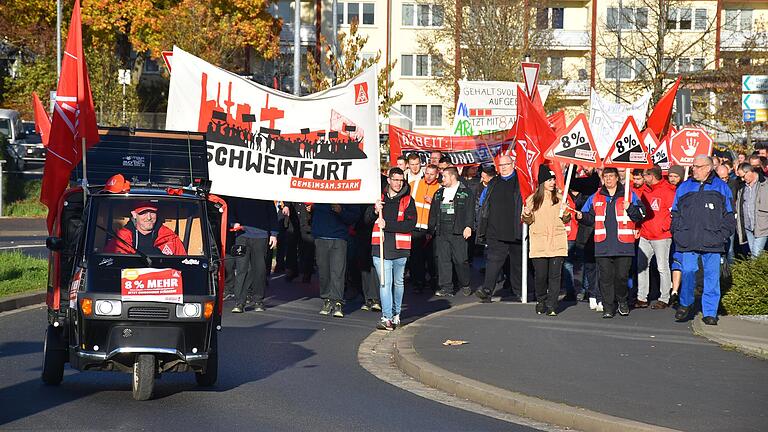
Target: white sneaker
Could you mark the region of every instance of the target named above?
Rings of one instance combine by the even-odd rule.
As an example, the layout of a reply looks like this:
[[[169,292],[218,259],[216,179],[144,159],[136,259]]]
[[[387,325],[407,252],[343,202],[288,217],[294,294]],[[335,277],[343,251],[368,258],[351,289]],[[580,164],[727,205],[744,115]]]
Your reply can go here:
[[[400,326],[400,318],[399,313],[398,315],[394,315],[391,321],[392,323],[393,328],[396,328]]]
[[[591,310],[596,310],[597,308],[597,304],[598,304],[595,298],[594,297],[590,297],[589,300],[589,306]]]
[[[602,302],[598,302],[596,307],[596,311],[598,312],[602,312],[604,311]]]

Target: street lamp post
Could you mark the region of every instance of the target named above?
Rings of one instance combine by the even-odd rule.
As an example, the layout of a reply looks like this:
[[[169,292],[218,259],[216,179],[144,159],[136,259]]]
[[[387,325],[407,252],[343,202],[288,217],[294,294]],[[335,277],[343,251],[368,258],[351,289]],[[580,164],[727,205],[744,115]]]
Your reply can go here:
[[[301,96],[300,81],[301,51],[300,23],[301,4],[300,0],[295,0],[294,21],[294,59],[293,70],[294,78],[293,76],[294,94],[298,96]]]
[[[618,0],[617,29],[617,48],[616,71],[616,81],[615,86],[616,90],[616,104],[621,102],[620,96],[621,76],[621,67],[622,63],[621,56],[622,55],[621,48],[621,32],[623,11],[622,10],[623,6],[622,4],[622,0]]]

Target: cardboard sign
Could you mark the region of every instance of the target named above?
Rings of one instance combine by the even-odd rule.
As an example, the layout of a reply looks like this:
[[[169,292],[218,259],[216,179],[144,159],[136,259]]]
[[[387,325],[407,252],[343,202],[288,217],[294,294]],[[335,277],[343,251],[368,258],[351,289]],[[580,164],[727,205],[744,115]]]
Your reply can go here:
[[[501,131],[488,134],[465,137],[461,136],[443,136],[422,134],[389,125],[390,160],[395,161],[399,155],[408,156],[414,153],[418,155],[423,166],[428,163],[431,151],[440,150],[444,156],[448,156],[453,164],[459,167],[474,164],[493,164],[496,157],[514,144],[514,137],[507,131]]]
[[[712,153],[713,141],[703,129],[691,127],[685,127],[673,135],[670,142],[669,156],[672,163],[683,166],[692,166],[694,158],[698,155],[709,155]]]
[[[573,121],[557,138],[545,154],[546,158],[559,161],[565,163],[572,163],[584,166],[590,166],[597,167],[601,166],[601,161],[585,114],[579,114]]]
[[[633,117],[629,116],[614,140],[607,157],[604,162],[604,167],[628,168],[632,169],[637,168],[648,168],[652,166],[652,163],[645,145],[640,138],[640,133],[637,125]]]
[[[121,292],[123,301],[139,301],[173,303],[183,304],[183,288],[181,271],[169,268],[163,269],[145,268],[131,269],[121,269]]]
[[[642,134],[643,141],[647,148],[651,156],[652,163],[655,165],[659,165],[664,173],[668,171],[670,163],[669,162],[669,153],[668,148],[669,134],[660,142],[656,137],[652,130],[648,129]]]

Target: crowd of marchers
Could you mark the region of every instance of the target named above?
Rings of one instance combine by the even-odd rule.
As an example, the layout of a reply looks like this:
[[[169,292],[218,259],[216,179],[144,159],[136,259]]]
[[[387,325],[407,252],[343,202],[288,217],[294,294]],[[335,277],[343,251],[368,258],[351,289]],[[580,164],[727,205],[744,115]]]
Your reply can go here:
[[[666,173],[659,166],[631,171],[631,178],[625,178],[625,170],[577,167],[566,196],[558,189],[554,166],[540,165],[535,191],[523,200],[513,156],[500,156],[493,165],[455,167],[440,151],[433,152],[425,166],[416,154],[398,157],[395,165],[382,174],[382,196],[372,205],[328,204],[262,201],[238,198],[228,198],[231,242],[244,247],[245,254],[227,262],[227,295],[236,301],[232,312],[262,311],[270,273],[284,273],[288,282],[309,283],[315,270],[319,279],[320,314],[343,318],[347,299],[363,297],[362,309],[382,313],[376,328],[389,331],[399,327],[405,290],[439,296],[476,295],[482,303],[490,303],[497,291],[508,289],[512,302],[525,296],[536,301],[535,313],[556,316],[561,310],[560,301],[583,301],[605,319],[629,315],[632,309],[676,307],[675,320],[686,321],[693,318],[697,280],[702,287],[701,308],[704,323],[716,326],[721,293],[721,271],[738,256],[755,257],[764,251],[768,237],[768,161],[765,148],[750,155],[739,153],[734,158],[698,155],[691,167],[671,166]],[[474,259],[484,263],[482,285],[472,286],[471,267]],[[523,248],[527,248],[529,266],[523,269]],[[626,181],[631,182],[629,195],[624,192]],[[528,228],[528,239],[524,242],[524,223]],[[523,287],[523,271],[529,284]]]

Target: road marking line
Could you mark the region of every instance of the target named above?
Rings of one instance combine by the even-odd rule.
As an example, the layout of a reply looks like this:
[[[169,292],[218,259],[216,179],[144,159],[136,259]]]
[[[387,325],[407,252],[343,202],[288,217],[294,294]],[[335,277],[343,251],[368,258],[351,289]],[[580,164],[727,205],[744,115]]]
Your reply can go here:
[[[24,245],[6,246],[0,247],[0,250],[18,249],[25,248],[36,248],[45,247],[45,244],[35,244],[31,245]]]

